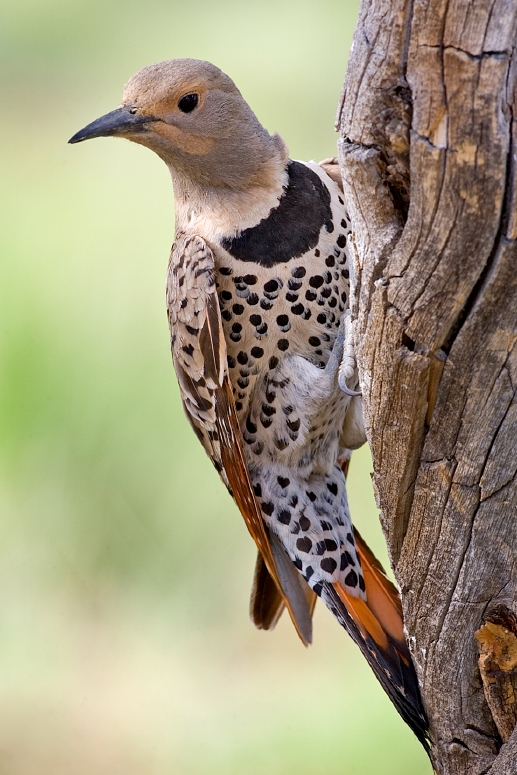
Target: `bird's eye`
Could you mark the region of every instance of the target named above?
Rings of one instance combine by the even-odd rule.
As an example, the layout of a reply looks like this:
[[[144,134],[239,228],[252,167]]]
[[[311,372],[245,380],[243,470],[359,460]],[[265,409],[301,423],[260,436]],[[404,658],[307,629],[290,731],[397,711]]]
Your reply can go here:
[[[198,104],[199,99],[199,95],[195,93],[191,93],[182,97],[179,101],[178,106],[181,111],[185,113],[190,113],[195,109]]]

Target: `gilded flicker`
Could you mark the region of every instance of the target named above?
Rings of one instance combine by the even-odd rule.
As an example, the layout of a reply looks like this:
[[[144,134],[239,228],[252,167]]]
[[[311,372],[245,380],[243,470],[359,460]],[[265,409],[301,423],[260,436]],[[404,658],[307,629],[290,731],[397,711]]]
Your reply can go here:
[[[176,232],[167,275],[167,303],[173,359],[187,418],[238,506],[259,551],[251,599],[251,618],[257,627],[271,630],[286,607],[304,644],[312,639],[312,611],[319,596],[356,642],[401,715],[427,749],[427,723],[403,629],[402,611],[398,592],[352,525],[348,504],[344,471],[352,450],[365,442],[360,397],[355,391],[357,375],[345,386],[339,372],[343,357],[349,289],[349,257],[347,245],[351,229],[336,160],[319,163],[291,161],[284,140],[264,129],[230,78],[208,62],[181,58],[152,65],[136,73],[126,85],[121,106],[82,129],[69,142],[74,143],[100,136],[120,136],[153,149],[166,163],[172,176],[175,199]]]

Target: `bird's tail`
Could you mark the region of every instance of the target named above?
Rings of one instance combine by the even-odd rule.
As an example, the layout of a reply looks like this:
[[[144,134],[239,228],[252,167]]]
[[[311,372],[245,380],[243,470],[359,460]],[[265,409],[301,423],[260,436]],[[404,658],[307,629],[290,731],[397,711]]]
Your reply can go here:
[[[356,543],[366,588],[366,601],[350,594],[338,584],[325,583],[321,592],[322,598],[358,645],[379,681],[404,720],[410,727],[429,754],[428,723],[421,699],[416,675],[404,634],[401,602],[398,591],[386,575],[382,566],[362,539],[358,531],[354,529]]]

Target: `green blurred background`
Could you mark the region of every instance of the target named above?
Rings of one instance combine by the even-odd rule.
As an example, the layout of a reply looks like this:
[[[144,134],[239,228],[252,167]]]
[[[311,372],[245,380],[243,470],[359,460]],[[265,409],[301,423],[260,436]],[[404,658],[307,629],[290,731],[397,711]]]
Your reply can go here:
[[[334,117],[357,11],[356,0],[238,2],[234,1],[135,0],[0,0],[1,177],[1,244],[0,633],[0,774],[5,775],[318,775],[417,774],[430,771],[421,748],[397,715],[351,641],[320,605],[316,614],[314,646],[305,651],[286,618],[273,633],[258,632],[248,623],[247,608],[255,551],[241,519],[185,421],[170,360],[164,301],[164,276],[173,233],[172,190],[166,167],[146,149],[108,138],[71,148],[66,141],[77,129],[118,105],[126,79],[141,66],[163,59],[183,56],[210,59],[230,74],[269,130],[282,133],[294,158],[322,158],[335,153]],[[368,452],[355,454],[349,481],[354,520],[377,553],[386,557],[370,485]]]

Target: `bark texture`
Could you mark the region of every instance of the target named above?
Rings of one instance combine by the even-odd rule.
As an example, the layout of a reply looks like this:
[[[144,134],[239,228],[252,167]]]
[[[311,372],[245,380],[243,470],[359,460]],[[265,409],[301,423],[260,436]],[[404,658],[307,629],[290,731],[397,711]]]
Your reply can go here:
[[[430,722],[434,766],[439,773],[509,775],[517,772],[517,737],[514,730],[504,746],[486,700],[478,664],[479,652],[475,635],[494,609],[517,613],[517,197],[516,172],[517,156],[515,123],[517,3],[513,0],[363,0],[338,115],[341,164],[355,237],[352,313],[367,432],[374,460],[373,482],[392,563],[402,594],[407,631]]]

